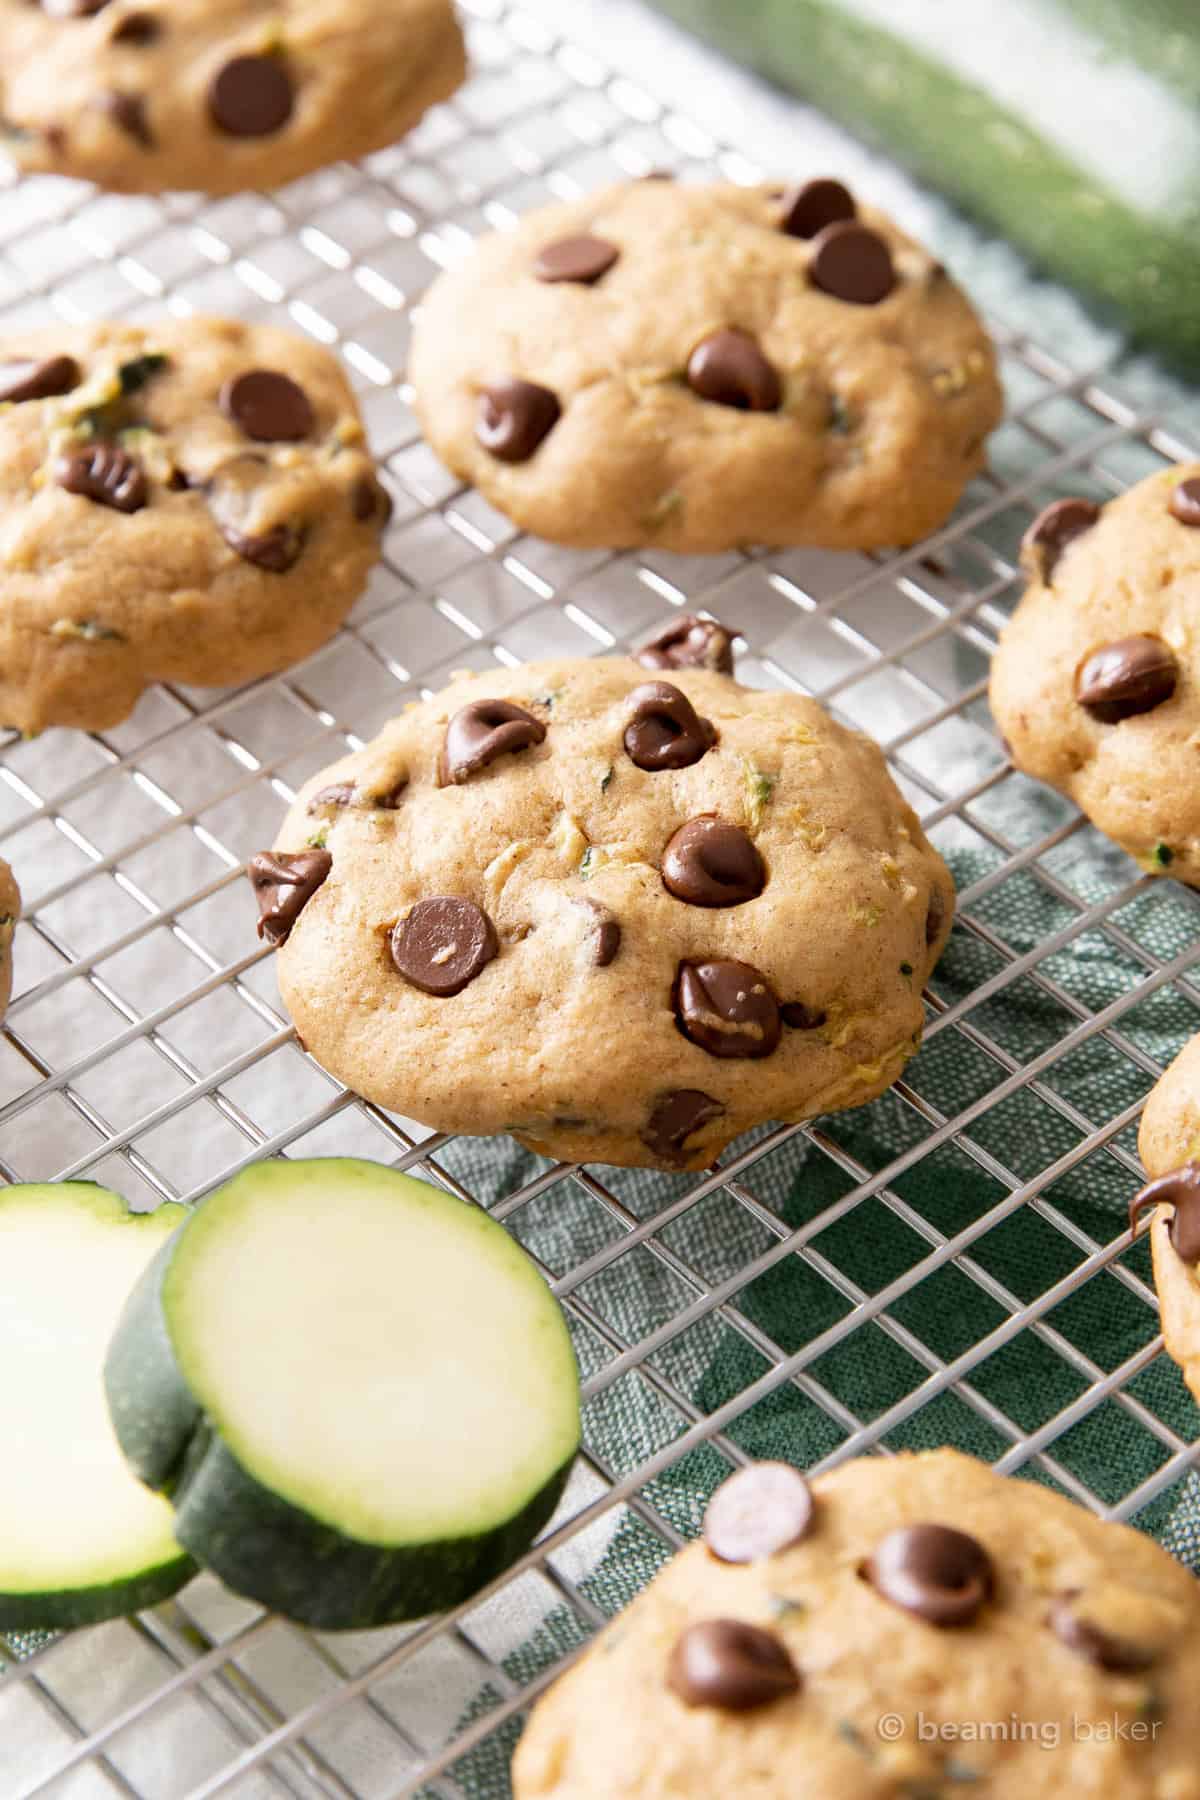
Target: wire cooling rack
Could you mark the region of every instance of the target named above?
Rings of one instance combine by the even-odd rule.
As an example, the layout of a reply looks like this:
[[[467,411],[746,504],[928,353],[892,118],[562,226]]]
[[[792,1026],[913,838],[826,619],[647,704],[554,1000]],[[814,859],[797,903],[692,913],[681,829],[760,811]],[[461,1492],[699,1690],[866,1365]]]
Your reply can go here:
[[[7,742],[0,765],[0,849],[23,879],[27,910],[16,941],[17,992],[0,1045],[0,1171],[10,1181],[86,1175],[144,1204],[194,1197],[260,1155],[353,1153],[396,1161],[484,1202],[541,1255],[581,1343],[587,1405],[586,1454],[552,1530],[497,1588],[446,1617],[391,1632],[321,1638],[233,1599],[206,1576],[154,1612],[61,1639],[23,1639],[0,1653],[0,1796],[110,1796],[507,1796],[507,1753],[527,1705],[624,1595],[593,1577],[621,1532],[638,1580],[696,1528],[696,1511],[671,1504],[671,1475],[706,1455],[709,1481],[747,1456],[746,1422],[787,1394],[816,1421],[816,1464],[912,1441],[985,1441],[998,1467],[1050,1481],[1101,1513],[1163,1529],[1193,1463],[1187,1403],[1161,1351],[1145,1261],[1129,1252],[1118,1205],[1139,1183],[1133,1132],[1142,1096],[1200,1016],[1200,895],[1139,875],[1063,803],[1013,775],[985,707],[987,659],[1017,593],[1015,546],[1032,512],[1062,490],[1108,495],[1162,463],[1195,453],[1057,355],[994,323],[1010,397],[1010,418],[952,524],[920,548],[887,558],[760,552],[710,559],[569,553],[523,537],[445,474],[419,440],[403,385],[409,307],[436,269],[529,204],[656,166],[752,179],[758,171],[637,85],[504,0],[469,0],[473,82],[401,147],[266,198],[119,200],[61,180],[11,183],[0,208],[0,325],[209,309],[285,319],[339,349],[353,373],[397,504],[383,563],[347,627],[328,648],[285,676],[228,694],[155,688],[119,730]],[[960,920],[928,999],[927,1048],[888,1099],[889,1150],[872,1155],[841,1119],[760,1133],[700,1179],[554,1167],[432,1136],[341,1091],[303,1055],[279,1006],[269,955],[254,944],[243,862],[272,838],[285,804],[312,770],[366,739],[410,696],[439,688],[452,669],[625,646],[686,602],[739,628],[744,681],[802,687],[885,741],[894,771],[960,878]],[[1058,1373],[1052,1405],[1001,1405],[985,1376],[1009,1348],[1032,1341]],[[752,1296],[779,1271],[802,1272],[814,1301],[781,1343]],[[869,1404],[839,1377],[839,1358],[880,1342],[909,1370]],[[1044,1249],[1017,1281],[1000,1277],[985,1248],[1017,1215],[1040,1222]],[[843,1220],[907,1247],[871,1286],[828,1233]],[[1082,1347],[1069,1308],[1097,1292],[1123,1325],[1118,1362]],[[952,1276],[965,1296],[957,1338],[932,1335],[908,1299]],[[716,1398],[687,1378],[686,1345],[708,1354],[734,1345],[748,1372]],[[986,1202],[950,1225],[927,1198],[945,1180],[984,1182]],[[821,1204],[796,1213],[777,1174],[799,1160]],[[1108,1215],[1082,1212],[1064,1196],[1077,1175],[1116,1197]],[[634,1260],[647,1274],[636,1318],[611,1298]],[[1086,961],[1117,976],[1099,1003],[1071,974]],[[1017,1003],[1044,1022],[1035,1041],[1005,1028]],[[572,1243],[541,1227],[566,1212],[589,1221]],[[614,1453],[611,1420],[625,1404],[639,1429]],[[1105,1459],[1087,1448],[1103,1424],[1123,1454]],[[1103,1079],[1069,1079],[1087,1058]]]

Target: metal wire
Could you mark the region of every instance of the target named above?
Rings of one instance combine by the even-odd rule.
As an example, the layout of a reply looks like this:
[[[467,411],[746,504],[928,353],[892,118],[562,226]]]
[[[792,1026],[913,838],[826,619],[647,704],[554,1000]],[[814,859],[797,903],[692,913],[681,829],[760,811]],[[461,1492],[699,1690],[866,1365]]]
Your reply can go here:
[[[1100,1044],[1148,1087],[1161,1071],[1130,1025],[1151,996],[1169,990],[1200,1007],[1197,895],[1174,889],[1176,954],[1160,957],[1129,926],[1129,907],[1152,889],[1125,864],[1089,887],[1074,872],[1094,837],[1069,808],[1043,800],[1026,811],[984,706],[987,658],[1016,597],[1015,541],[1030,514],[1062,480],[1106,495],[1148,469],[1196,452],[1085,373],[993,320],[1013,395],[1003,461],[934,538],[891,559],[759,552],[708,559],[567,553],[526,539],[439,469],[421,443],[402,386],[408,316],[427,280],[471,238],[537,200],[652,167],[699,165],[754,179],[748,162],[506,0],[468,0],[476,77],[407,142],[355,169],[330,169],[269,199],[117,201],[66,181],[14,182],[0,218],[0,326],[207,309],[281,317],[339,349],[353,373],[397,506],[382,569],[334,645],[287,675],[228,694],[157,688],[117,731],[6,744],[0,770],[0,849],[19,870],[53,871],[31,889],[17,947],[18,988],[0,1045],[0,1172],[9,1181],[83,1175],[111,1182],[138,1203],[193,1198],[262,1154],[352,1152],[388,1158],[474,1199],[448,1144],[342,1091],[303,1056],[275,995],[267,952],[247,947],[242,869],[309,772],[365,740],[407,697],[435,690],[453,668],[622,647],[683,603],[735,619],[746,640],[742,679],[803,688],[884,738],[893,768],[934,837],[955,832],[989,860],[960,895],[959,924],[992,968],[965,996],[929,995],[928,1044],[945,1033],[988,1063],[994,1083],[950,1115],[907,1079],[892,1099],[919,1132],[882,1167],[870,1167],[823,1125],[771,1130],[644,1214],[602,1170],[546,1167],[491,1202],[493,1213],[520,1235],[541,1206],[576,1196],[599,1224],[570,1265],[546,1272],[595,1354],[584,1383],[589,1408],[636,1380],[667,1423],[632,1467],[618,1467],[589,1439],[580,1484],[548,1535],[482,1597],[417,1627],[356,1641],[322,1639],[224,1595],[205,1577],[154,1613],[0,1656],[0,1800],[51,1794],[377,1796],[507,1795],[502,1756],[466,1775],[605,1617],[569,1555],[589,1533],[629,1521],[664,1558],[684,1539],[655,1481],[703,1446],[729,1466],[746,1460],[735,1427],[758,1402],[787,1388],[828,1419],[835,1445],[818,1467],[873,1449],[946,1396],[992,1432],[1000,1470],[1036,1469],[1104,1516],[1134,1518],[1181,1483],[1195,1454],[1135,1384],[1159,1355],[1151,1288],[1123,1258],[1125,1236],[1098,1241],[1052,1197],[1055,1184],[1095,1156],[1137,1181],[1130,1132],[1140,1101],[1095,1120],[1054,1079],[1071,1055]],[[1026,1431],[978,1385],[988,1359],[1027,1332],[1077,1380],[1070,1404]],[[920,1245],[920,1254],[876,1292],[865,1291],[816,1241],[843,1217],[877,1203]],[[1070,1339],[1055,1312],[1087,1283],[1107,1279],[1148,1314],[1144,1345],[1105,1369]],[[908,1392],[861,1419],[828,1378],[822,1359],[865,1330],[881,1331],[917,1370]],[[984,1237],[1027,1208],[1074,1254],[1067,1272],[1024,1301],[976,1253]],[[746,1304],[754,1280],[801,1263],[843,1309],[797,1350],[779,1344]],[[997,1202],[949,1237],[907,1197],[904,1176],[950,1149],[995,1185]],[[1064,1449],[1070,1432],[1109,1406],[1154,1449],[1115,1497],[1093,1493]],[[757,1173],[797,1134],[844,1179],[840,1198],[797,1227],[756,1187]],[[947,1268],[979,1293],[981,1329],[945,1360],[903,1321],[901,1301]],[[689,1334],[720,1329],[750,1351],[763,1372],[710,1411],[696,1405],[670,1356]],[[1064,1148],[1031,1174],[998,1155],[986,1116],[1024,1094],[1062,1125]],[[496,1645],[489,1602],[537,1592],[536,1618],[555,1618],[562,1652],[523,1672]],[[596,1282],[631,1257],[647,1258],[673,1299],[632,1336],[597,1296]],[[1090,938],[1138,972],[1128,989],[1096,1012],[1058,978],[1056,958]],[[1057,1039],[1023,1062],[997,1037],[987,1001],[1032,990],[1064,1020]],[[1023,953],[1006,942],[987,903],[1020,876],[1052,904],[1058,927]],[[411,1676],[439,1656],[482,1698],[472,1714],[438,1725],[409,1701]],[[729,1208],[751,1247],[733,1268],[712,1272],[690,1227],[711,1204]]]

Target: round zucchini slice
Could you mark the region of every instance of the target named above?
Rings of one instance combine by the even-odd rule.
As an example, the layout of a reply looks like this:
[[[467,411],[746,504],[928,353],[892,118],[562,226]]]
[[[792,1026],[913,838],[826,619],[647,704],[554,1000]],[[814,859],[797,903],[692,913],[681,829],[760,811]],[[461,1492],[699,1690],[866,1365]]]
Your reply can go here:
[[[119,1196],[88,1182],[0,1187],[0,1442],[4,1467],[0,1485],[0,1631],[76,1628],[137,1610],[170,1596],[195,1572],[174,1536],[171,1507],[138,1483],[120,1453],[106,1408],[102,1371],[107,1344],[130,1289],[187,1212],[168,1204],[152,1214],[132,1214]]]
[[[486,1213],[414,1178],[368,1161],[266,1161],[243,1172],[203,1203],[146,1272],[128,1304],[109,1351],[105,1381],[117,1439],[141,1480],[172,1496],[178,1541],[235,1590],[295,1619],[326,1629],[363,1628],[427,1615],[469,1597],[523,1553],[556,1506],[580,1440],[578,1372],[563,1312],[530,1257]]]

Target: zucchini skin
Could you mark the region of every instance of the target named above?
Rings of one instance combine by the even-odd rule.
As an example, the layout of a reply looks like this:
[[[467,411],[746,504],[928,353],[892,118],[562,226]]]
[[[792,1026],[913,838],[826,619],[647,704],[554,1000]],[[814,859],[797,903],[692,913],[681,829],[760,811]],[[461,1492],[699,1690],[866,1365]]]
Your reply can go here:
[[[175,1595],[198,1571],[192,1557],[185,1553],[130,1579],[87,1588],[59,1590],[40,1593],[0,1594],[0,1632],[9,1633],[43,1630],[68,1631],[105,1622],[149,1608]]]
[[[1089,140],[1071,157],[1030,123],[906,37],[903,17],[934,16],[933,0],[909,0],[889,30],[868,22],[837,0],[654,0],[664,11],[727,53],[806,97],[861,135],[882,145],[921,177],[1006,236],[1045,269],[1076,287],[1119,320],[1131,340],[1152,345],[1189,371],[1200,369],[1200,158],[1175,174],[1188,199],[1168,217],[1150,215],[1113,190],[1102,172],[1111,159],[1114,124],[1098,107]],[[1116,59],[1158,89],[1164,106],[1191,113],[1200,135],[1200,19],[1186,0],[1153,0],[1133,10],[1122,0],[1035,0],[1048,28],[1069,27],[1093,45],[1097,71]],[[974,17],[961,28],[994,33],[996,58],[1038,67],[1038,33],[1014,25],[1005,6],[996,3],[985,26]],[[1072,78],[1086,91],[1090,69],[1085,61]],[[1072,94],[1062,94],[1064,111],[1072,107]]]

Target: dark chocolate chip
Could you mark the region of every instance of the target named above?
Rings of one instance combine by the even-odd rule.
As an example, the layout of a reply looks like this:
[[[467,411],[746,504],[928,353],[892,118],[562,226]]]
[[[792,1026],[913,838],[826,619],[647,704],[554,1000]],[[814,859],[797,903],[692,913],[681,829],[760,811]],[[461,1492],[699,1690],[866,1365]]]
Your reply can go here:
[[[668,1687],[685,1705],[740,1712],[758,1708],[801,1688],[801,1677],[783,1643],[769,1632],[738,1620],[716,1619],[693,1625],[683,1632],[672,1650],[666,1677]]]
[[[1044,583],[1049,584],[1059,561],[1070,544],[1093,527],[1100,517],[1100,507],[1087,499],[1069,498],[1051,503],[1035,518],[1023,537],[1021,547],[1024,559],[1035,575]]]
[[[945,923],[946,911],[946,901],[941,889],[936,888],[931,891],[925,923],[925,940],[927,945],[932,945],[940,934]]]
[[[1200,1161],[1194,1161],[1161,1177],[1145,1186],[1130,1205],[1130,1229],[1136,1230],[1141,1214],[1160,1205],[1170,1205],[1174,1210],[1167,1229],[1172,1247],[1183,1262],[1190,1265],[1200,1264]]]
[[[667,1164],[677,1164],[687,1160],[686,1140],[708,1123],[724,1114],[725,1106],[703,1091],[682,1088],[662,1094],[655,1103],[641,1135],[644,1143]]]
[[[811,1008],[804,1003],[796,1001],[783,1003],[779,1009],[783,1023],[791,1029],[812,1030],[817,1029],[826,1022],[827,1014],[824,1010]]]
[[[727,328],[713,333],[698,344],[689,357],[686,373],[688,386],[701,398],[722,405],[755,412],[772,412],[778,410],[782,401],[782,388],[778,375],[753,338],[742,330]]]
[[[1068,1647],[1096,1666],[1111,1672],[1132,1672],[1148,1668],[1157,1660],[1157,1651],[1121,1638],[1105,1630],[1082,1615],[1077,1606],[1081,1590],[1069,1590],[1056,1596],[1046,1620],[1058,1638]]]
[[[814,285],[834,298],[857,305],[877,305],[893,291],[896,280],[890,247],[879,234],[855,222],[841,221],[825,226],[815,238],[809,272]]]
[[[919,1524],[895,1530],[882,1540],[867,1565],[867,1575],[879,1593],[892,1604],[930,1623],[942,1627],[964,1626],[974,1620],[993,1590],[993,1571],[989,1554],[972,1536],[939,1524]]]
[[[721,673],[732,674],[733,656],[730,632],[718,621],[686,614],[672,621],[641,646],[636,655],[637,661],[645,667],[655,669],[705,668]]]
[[[393,514],[393,501],[387,490],[375,476],[363,474],[356,482],[351,494],[351,505],[354,518],[360,522],[375,519],[381,528],[386,527]]]
[[[498,459],[506,462],[519,463],[530,459],[561,417],[561,405],[552,391],[536,383],[518,378],[495,381],[481,391],[479,398],[475,435],[482,447]]]
[[[154,147],[156,141],[148,120],[145,100],[142,95],[125,91],[114,90],[101,95],[97,103],[118,128],[144,148],[149,149]]]
[[[342,783],[328,786],[320,790],[311,798],[306,809],[309,814],[318,812],[329,806],[346,807],[354,805],[357,794],[357,787],[352,783]]]
[[[332,865],[331,853],[321,848],[310,848],[296,853],[264,852],[251,858],[248,872],[259,905],[258,935],[277,947],[285,943],[302,909],[328,876]]]
[[[1138,635],[1111,642],[1092,653],[1081,665],[1076,679],[1076,699],[1098,721],[1111,725],[1155,709],[1173,697],[1179,680],[1178,664],[1170,648],[1157,637]]]
[[[676,897],[692,905],[707,907],[727,907],[741,904],[761,894],[766,882],[766,870],[757,848],[743,830],[711,813],[690,819],[673,834],[664,851],[662,862],[663,885]]]
[[[706,1543],[713,1556],[727,1563],[747,1563],[769,1557],[801,1541],[811,1529],[815,1511],[814,1497],[803,1475],[789,1464],[777,1461],[757,1463],[741,1470],[720,1487],[706,1509],[703,1529]]]
[[[110,42],[127,44],[140,47],[155,41],[161,36],[162,28],[159,18],[148,12],[132,12],[117,21],[110,36]]]
[[[619,950],[622,937],[621,924],[600,904],[586,897],[578,897],[574,903],[589,910],[593,917],[591,937],[594,965],[600,967],[607,966],[613,962]]]
[[[519,751],[541,743],[547,736],[545,724],[520,707],[501,698],[474,701],[453,714],[447,726],[438,769],[438,786],[461,784],[504,754]]]
[[[66,490],[123,513],[132,514],[147,504],[149,486],[144,470],[136,458],[118,445],[108,442],[97,442],[80,446],[60,456],[54,466],[54,475],[58,484]]]
[[[313,408],[304,391],[286,374],[268,369],[252,369],[229,379],[220,390],[219,402],[222,412],[248,436],[261,442],[296,442],[310,435],[316,423]]]
[[[752,966],[736,960],[719,959],[698,963],[685,961],[679,965],[675,999],[678,1024],[684,1035],[709,1054],[719,1058],[758,1059],[772,1054],[779,1044],[781,1029],[778,1002],[765,977]]]
[[[454,996],[475,979],[498,952],[498,939],[491,919],[473,901],[455,896],[436,896],[419,901],[395,927],[391,936],[391,952],[396,968],[406,980],[428,994],[441,998]]]
[[[65,394],[77,386],[82,377],[78,363],[72,357],[61,355],[38,361],[31,359],[15,359],[0,364],[0,402],[17,403]]]
[[[685,694],[671,684],[656,682],[642,685],[629,694],[630,716],[624,734],[624,748],[635,765],[648,772],[688,767],[700,760],[716,741],[716,732],[711,722],[698,716]]]
[[[1200,479],[1192,477],[1179,483],[1174,490],[1171,498],[1169,510],[1174,518],[1183,525],[1193,528],[1200,527]]]
[[[238,137],[259,137],[274,133],[287,123],[293,111],[294,93],[292,80],[283,57],[271,54],[247,54],[232,59],[217,72],[210,84],[208,94],[209,111],[215,125],[227,134]]]
[[[273,483],[271,468],[263,457],[248,452],[219,466],[207,484],[207,499],[212,516],[226,543],[244,560],[271,573],[284,574],[295,564],[303,549],[305,534],[302,524],[283,521],[263,525],[263,501],[269,505]]]
[[[620,254],[619,248],[606,239],[584,234],[556,240],[544,246],[535,260],[534,268],[537,278],[544,283],[569,283],[589,285],[595,282],[615,264]]]
[[[857,215],[856,205],[848,189],[839,181],[827,178],[813,179],[787,192],[784,197],[780,228],[788,235],[804,239],[814,238],[829,225],[854,220]]]

